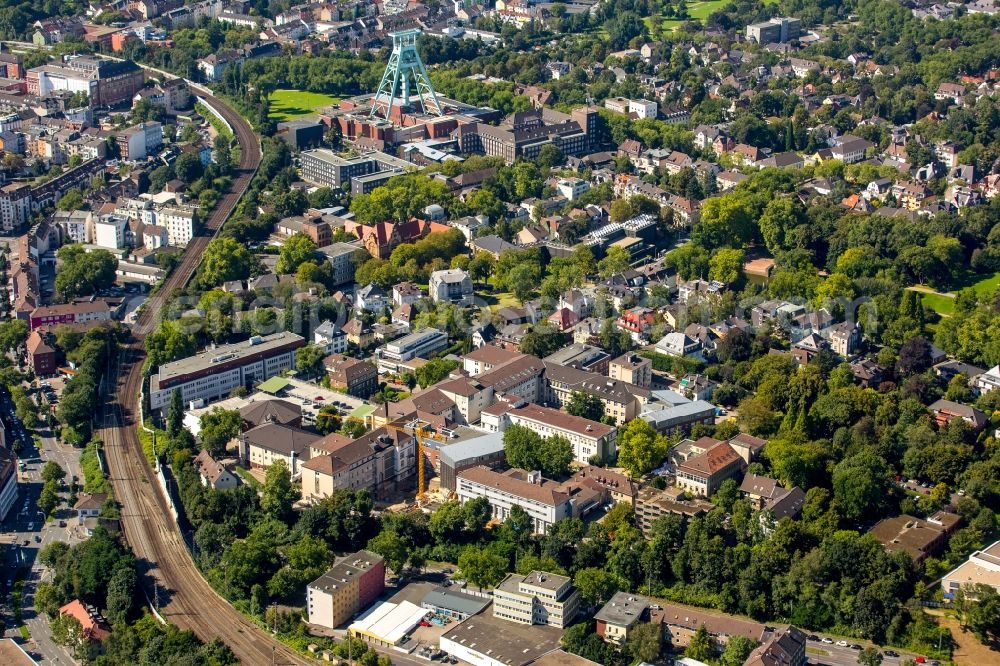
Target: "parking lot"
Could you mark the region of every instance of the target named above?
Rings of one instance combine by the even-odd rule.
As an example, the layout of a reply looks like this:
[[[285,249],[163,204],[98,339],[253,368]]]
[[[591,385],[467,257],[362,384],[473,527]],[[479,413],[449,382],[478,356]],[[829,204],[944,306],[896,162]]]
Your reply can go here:
[[[12,589],[19,581],[22,585],[20,609],[22,620],[31,637],[23,646],[39,663],[73,663],[67,650],[51,641],[47,618],[34,610],[34,593],[37,585],[52,575],[37,562],[37,553],[50,542],[61,541],[72,544],[77,543],[85,536],[70,508],[65,505],[56,510],[56,516],[47,521],[36,505],[43,483],[41,471],[47,461],[56,461],[67,473],[65,481],[68,487],[74,476],[80,478],[79,451],[56,441],[46,429],[39,430],[41,447],[39,448],[14,413],[9,394],[4,390],[0,399],[0,408],[8,435],[22,440],[18,469],[19,480],[17,501],[0,526],[0,558],[3,574],[0,580],[4,610],[3,635],[20,637],[13,606]],[[66,498],[66,486],[62,494]]]
[[[440,618],[430,618],[411,632],[410,639],[401,647],[415,656],[429,659],[433,658],[438,659],[444,655],[439,653],[440,636],[454,626],[454,620]],[[394,603],[409,601],[419,606],[426,594],[438,586],[438,582],[421,580],[405,584],[387,599]]]

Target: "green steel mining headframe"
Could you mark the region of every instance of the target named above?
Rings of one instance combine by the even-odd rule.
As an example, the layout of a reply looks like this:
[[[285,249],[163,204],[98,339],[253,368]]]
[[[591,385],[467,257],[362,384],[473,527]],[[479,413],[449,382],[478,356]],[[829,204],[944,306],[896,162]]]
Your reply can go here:
[[[424,111],[441,117],[443,113],[430,80],[418,53],[416,45],[417,39],[421,32],[418,28],[391,33],[393,49],[371,108],[369,117],[380,117],[390,120],[394,106],[408,104],[410,96],[410,83],[414,85]]]

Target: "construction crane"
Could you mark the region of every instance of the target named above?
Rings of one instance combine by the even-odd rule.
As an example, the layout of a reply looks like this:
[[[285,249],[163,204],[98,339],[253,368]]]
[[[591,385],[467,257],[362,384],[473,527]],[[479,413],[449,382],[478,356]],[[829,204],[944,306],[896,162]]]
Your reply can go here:
[[[386,423],[385,428],[408,434],[414,437],[417,443],[417,470],[418,476],[416,498],[419,505],[424,500],[426,487],[425,474],[424,439],[428,438],[438,441],[445,441],[446,437],[433,429],[429,423],[420,419],[415,419],[404,424],[393,422]]]

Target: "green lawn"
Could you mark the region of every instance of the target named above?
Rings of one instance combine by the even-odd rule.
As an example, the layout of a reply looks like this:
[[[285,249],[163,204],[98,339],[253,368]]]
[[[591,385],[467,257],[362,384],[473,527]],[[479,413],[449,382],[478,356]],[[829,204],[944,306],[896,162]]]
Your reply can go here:
[[[732,0],[700,0],[687,3],[688,18],[684,19],[657,17],[646,17],[644,21],[648,29],[652,29],[655,21],[659,20],[664,30],[670,31],[675,30],[684,23],[691,20],[705,21],[711,14],[721,9]],[[778,2],[778,0],[764,0],[764,4],[772,4]]]
[[[945,294],[935,293],[929,293],[923,292],[921,300],[925,308],[931,309],[944,316],[951,316],[954,312],[954,298]]]
[[[972,285],[972,287],[978,296],[982,296],[990,293],[996,290],[1000,285],[1000,271],[990,276],[982,279]]]
[[[340,99],[335,96],[325,94],[294,90],[280,89],[273,92],[270,97],[270,116],[278,121],[282,121],[315,115],[317,110],[324,107],[339,103]]]
[[[929,308],[944,316],[951,316],[954,312],[954,292],[945,293],[937,292],[921,284],[910,288],[922,294],[921,300],[925,308]],[[979,297],[991,293],[1000,286],[1000,271],[974,282],[972,280],[975,276],[970,277],[968,281],[961,284],[959,288],[971,287]]]

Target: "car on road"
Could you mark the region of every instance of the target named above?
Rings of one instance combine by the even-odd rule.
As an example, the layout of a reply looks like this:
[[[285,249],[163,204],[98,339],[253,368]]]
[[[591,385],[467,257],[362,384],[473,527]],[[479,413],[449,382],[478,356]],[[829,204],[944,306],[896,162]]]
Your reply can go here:
[[[883,652],[883,656],[888,657],[899,657],[900,655],[899,653],[893,650],[886,650]]]
[[[927,661],[925,657],[921,656],[916,656],[914,660],[915,662],[919,664],[923,664],[927,663]]]
[[[816,642],[820,640],[820,639],[817,635],[813,634],[807,637],[807,640]]]
[[[851,644],[849,647],[854,650],[861,650],[864,648],[859,644]]]
[[[822,643],[827,644],[833,644],[834,642],[833,640],[827,637],[823,637],[821,640]]]
[[[841,640],[836,642],[837,647],[849,647],[849,643],[847,641]]]

